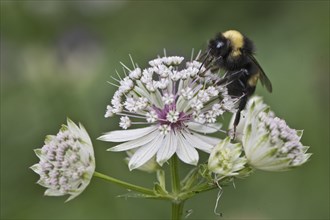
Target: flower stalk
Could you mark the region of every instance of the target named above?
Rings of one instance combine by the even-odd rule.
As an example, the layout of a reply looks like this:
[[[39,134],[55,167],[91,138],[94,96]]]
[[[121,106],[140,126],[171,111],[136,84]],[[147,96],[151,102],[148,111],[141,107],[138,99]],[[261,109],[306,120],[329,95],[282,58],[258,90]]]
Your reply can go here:
[[[171,178],[172,190],[174,194],[178,194],[178,193],[180,190],[180,183],[178,169],[178,165],[177,156],[175,155],[171,158],[170,162],[171,172]]]
[[[180,220],[182,216],[183,211],[184,201],[180,200],[178,196],[180,192],[181,188],[180,183],[178,168],[178,160],[176,155],[173,155],[170,161],[171,176],[172,192],[174,196],[174,200],[172,200],[172,220]]]
[[[94,172],[94,176],[102,179],[120,186],[130,190],[132,190],[146,195],[155,196],[155,194],[153,191],[153,190],[132,184],[106,175],[98,172]]]
[[[178,202],[180,203],[172,202],[172,220],[181,220],[182,218],[183,210],[184,202]]]

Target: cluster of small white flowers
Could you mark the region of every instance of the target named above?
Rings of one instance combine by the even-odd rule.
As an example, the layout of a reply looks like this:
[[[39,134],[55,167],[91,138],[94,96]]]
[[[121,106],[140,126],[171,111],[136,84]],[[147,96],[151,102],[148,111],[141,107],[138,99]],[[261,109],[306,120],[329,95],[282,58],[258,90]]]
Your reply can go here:
[[[167,105],[169,105],[174,102],[175,99],[173,98],[175,98],[173,94],[171,94],[165,93],[162,97],[162,101]]]
[[[186,67],[181,68],[184,57],[173,56],[154,59],[149,62],[149,67],[141,69],[133,64],[133,71],[124,66],[129,72],[125,78],[119,80],[119,86],[106,110],[105,117],[111,117],[115,115],[121,116],[119,126],[127,131],[120,130],[108,132],[98,139],[111,142],[125,142],[108,150],[115,151],[125,151],[135,149],[134,153],[129,162],[130,170],[138,168],[155,156],[157,164],[162,165],[175,153],[186,163],[196,165],[199,157],[197,149],[210,153],[212,148],[218,143],[220,139],[206,136],[207,134],[219,131],[221,125],[216,122],[218,117],[229,111],[233,111],[230,106],[234,107],[225,86],[216,84],[222,78],[205,70],[201,63],[195,60],[186,63]],[[127,129],[136,124],[145,124],[149,127],[134,129]]]
[[[124,129],[126,129],[131,126],[131,121],[128,116],[122,116],[120,119],[120,121],[119,126]]]
[[[287,157],[291,159],[290,165],[295,166],[302,164],[305,160],[305,154],[306,148],[301,144],[300,139],[303,131],[298,131],[289,127],[284,120],[274,116],[272,112],[267,113],[265,112],[260,112],[258,116],[260,121],[260,129],[264,129],[269,132],[270,136],[270,142],[276,146],[278,146],[278,157]]]
[[[197,75],[199,71],[205,71],[204,66],[200,69],[201,63],[195,60],[186,63],[186,68],[182,70],[178,70],[178,66],[183,61],[183,57],[174,56],[172,57],[164,57],[155,59],[149,62],[151,67],[142,70],[139,68],[132,69],[127,76],[119,81],[119,88],[115,93],[111,101],[111,105],[107,106],[105,117],[111,117],[116,114],[126,116],[121,118],[120,123],[120,127],[126,129],[136,122],[129,118],[140,119],[137,123],[141,124],[141,118],[146,123],[158,123],[163,120],[168,120],[169,124],[178,121],[180,112],[184,112],[185,116],[189,115],[195,122],[203,124],[215,123],[218,116],[222,115],[225,111],[232,111],[235,107],[231,98],[227,94],[225,86],[213,85],[214,80],[207,74],[204,76]],[[162,118],[154,109],[164,109],[165,104],[169,106],[174,104],[176,109],[181,110],[176,112],[176,118],[171,115]],[[127,111],[131,113],[127,115]]]
[[[182,62],[184,58],[179,56],[172,56],[168,57],[165,57],[157,58],[153,60],[149,61],[149,65],[151,66],[155,66],[168,65],[166,66],[178,65]]]
[[[140,79],[141,75],[142,77],[142,72],[140,68],[137,68],[135,69],[129,73],[129,78],[134,79],[132,80]]]
[[[158,117],[155,110],[152,110],[146,113],[146,119],[148,123],[153,123],[157,121]]]
[[[82,126],[78,127],[73,122],[68,119],[68,126],[64,125],[56,136],[46,136],[45,145],[40,149],[35,150],[36,155],[40,158],[40,162],[31,167],[34,171],[40,175],[39,184],[47,188],[45,195],[54,196],[70,194],[69,201],[81,193],[89,183],[95,169],[95,163],[93,150],[91,142],[87,133]]]

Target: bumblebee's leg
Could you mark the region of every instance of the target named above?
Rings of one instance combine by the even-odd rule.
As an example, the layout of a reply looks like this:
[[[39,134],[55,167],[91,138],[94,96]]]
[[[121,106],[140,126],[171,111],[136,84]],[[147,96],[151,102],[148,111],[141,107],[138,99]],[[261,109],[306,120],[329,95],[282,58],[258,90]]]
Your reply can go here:
[[[199,72],[200,77],[201,76],[204,76],[207,71],[208,70],[214,67],[211,65],[214,58],[212,57],[209,58],[209,56],[206,56],[203,60],[198,72]],[[203,66],[205,67],[205,70],[202,72],[200,72]]]
[[[217,83],[217,85],[221,85],[221,84],[229,82],[227,83],[230,83],[236,81],[234,80],[238,80],[244,75],[248,76],[247,75],[249,74],[247,70],[245,69],[241,69],[241,70],[233,72],[226,72],[226,73]],[[245,85],[242,86],[245,87]]]
[[[234,140],[236,136],[236,128],[240,121],[241,111],[244,110],[245,107],[247,103],[248,97],[248,96],[246,93],[240,100],[239,104],[238,109],[235,116],[234,125],[233,123],[234,132],[232,140]]]

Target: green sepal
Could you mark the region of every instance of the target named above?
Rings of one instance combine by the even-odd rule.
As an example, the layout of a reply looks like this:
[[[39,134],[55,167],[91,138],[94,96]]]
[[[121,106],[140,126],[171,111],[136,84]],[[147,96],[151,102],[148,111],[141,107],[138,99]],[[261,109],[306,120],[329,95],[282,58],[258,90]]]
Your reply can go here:
[[[303,134],[303,130],[296,130],[296,132],[299,137],[300,138],[301,138]]]
[[[47,135],[45,138],[44,142],[46,143],[44,144],[48,144],[57,136],[53,135]]]
[[[68,130],[68,126],[63,124],[60,129],[61,132],[64,132]],[[68,121],[69,122],[73,123],[69,118]]]
[[[200,165],[199,166],[199,175],[203,178],[207,180],[207,182],[213,182],[212,172],[208,169],[208,165],[206,164],[202,164]]]
[[[196,183],[199,179],[200,175],[199,170],[199,168],[195,168],[191,170],[181,182],[182,190],[186,190],[191,188],[191,187],[196,184],[193,183]]]
[[[155,195],[162,196],[168,195],[168,193],[165,188],[164,190],[163,188],[159,183],[155,183],[154,186],[153,190],[155,194]]]
[[[163,190],[167,192],[166,189],[165,173],[165,171],[161,169],[158,169],[156,172],[157,179],[160,186]]]

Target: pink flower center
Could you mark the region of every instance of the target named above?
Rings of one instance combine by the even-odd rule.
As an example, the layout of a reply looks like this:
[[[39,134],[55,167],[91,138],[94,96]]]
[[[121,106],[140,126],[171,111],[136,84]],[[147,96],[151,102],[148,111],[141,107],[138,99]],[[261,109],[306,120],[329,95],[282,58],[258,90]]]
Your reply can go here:
[[[153,107],[157,115],[159,124],[162,125],[166,125],[170,126],[172,130],[174,129],[179,130],[186,126],[185,125],[184,123],[190,120],[191,120],[191,114],[187,114],[183,112],[178,112],[176,116],[171,117],[172,112],[176,112],[176,105],[175,103],[171,103],[173,104],[165,105],[163,109],[160,109],[156,107]],[[169,120],[169,118],[171,119],[173,120]]]

